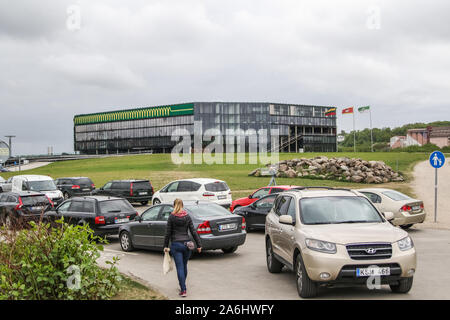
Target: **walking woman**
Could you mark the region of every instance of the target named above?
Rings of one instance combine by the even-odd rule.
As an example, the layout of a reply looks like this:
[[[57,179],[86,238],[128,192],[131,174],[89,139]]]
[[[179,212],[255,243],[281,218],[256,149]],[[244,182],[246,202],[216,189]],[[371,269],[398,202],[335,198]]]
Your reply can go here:
[[[166,252],[170,251],[175,261],[180,289],[179,295],[183,297],[187,296],[186,282],[187,274],[187,264],[191,254],[191,250],[194,250],[194,245],[190,239],[188,232],[189,229],[196,243],[198,252],[201,253],[201,241],[195,229],[191,218],[184,209],[183,202],[181,199],[175,199],[174,204],[174,209],[168,219],[164,244],[164,251]],[[169,242],[171,239],[171,245],[169,251]]]

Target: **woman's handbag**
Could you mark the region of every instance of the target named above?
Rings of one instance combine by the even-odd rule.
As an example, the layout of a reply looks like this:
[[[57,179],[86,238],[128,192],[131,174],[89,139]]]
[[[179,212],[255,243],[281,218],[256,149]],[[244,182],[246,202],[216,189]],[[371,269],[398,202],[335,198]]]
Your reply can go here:
[[[174,264],[173,260],[170,255],[169,252],[165,252],[164,256],[163,265],[163,271],[164,275],[165,275],[174,269]]]
[[[192,251],[193,250],[195,249],[195,245],[193,241],[188,241],[184,243],[187,248]]]

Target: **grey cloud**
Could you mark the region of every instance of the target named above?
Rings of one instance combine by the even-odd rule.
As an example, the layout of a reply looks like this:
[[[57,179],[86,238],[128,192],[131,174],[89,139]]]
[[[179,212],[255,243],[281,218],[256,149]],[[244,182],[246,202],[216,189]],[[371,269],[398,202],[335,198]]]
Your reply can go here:
[[[72,1],[6,2],[0,0],[3,8],[0,12],[0,109],[1,134],[18,134],[18,153],[43,153],[50,144],[58,152],[73,150],[72,121],[74,114],[187,101],[273,101],[337,106],[372,105],[374,126],[394,126],[410,122],[439,120],[447,117],[450,83],[449,79],[450,63],[448,59],[450,52],[449,23],[445,17],[450,5],[445,1],[367,1],[304,1],[232,0],[220,3],[216,1],[129,1]],[[66,29],[67,7],[75,3],[81,7],[81,29],[73,32]],[[377,4],[381,10],[381,28],[373,31],[367,28],[367,8]],[[351,130],[351,118],[339,116],[339,129]],[[368,126],[367,119],[358,115],[357,128]],[[17,123],[23,124],[18,131]]]

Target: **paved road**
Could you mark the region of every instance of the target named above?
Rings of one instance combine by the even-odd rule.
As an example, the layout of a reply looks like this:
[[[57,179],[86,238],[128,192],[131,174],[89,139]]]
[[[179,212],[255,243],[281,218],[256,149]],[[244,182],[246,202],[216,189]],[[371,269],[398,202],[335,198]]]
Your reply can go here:
[[[22,165],[20,166],[20,170],[23,171],[29,170],[45,166],[51,163],[52,162],[30,162],[32,163]],[[12,172],[17,172],[19,171],[19,167],[18,165],[14,167],[8,167],[8,170]]]
[[[269,274],[266,267],[263,232],[253,232],[248,234],[246,243],[233,254],[225,255],[220,251],[206,252],[192,259],[189,264],[188,289],[188,299],[224,299],[228,300],[251,299],[299,299],[296,291],[294,274],[285,270],[280,274]],[[327,299],[450,299],[450,274],[447,269],[450,264],[450,232],[445,230],[420,229],[410,231],[418,252],[418,267],[413,288],[408,295],[392,294],[388,286],[383,286],[381,290],[372,291],[365,288],[334,288],[321,290],[320,298]],[[178,285],[175,271],[163,276],[162,267],[163,254],[158,252],[138,251],[127,253],[122,252],[117,238],[111,238],[111,244],[107,245],[100,261],[118,255],[121,259],[118,267],[122,272],[139,277],[166,296],[171,299],[178,299],[177,292]]]
[[[418,199],[420,199],[424,201],[425,208],[427,212],[427,217],[423,226],[430,228],[446,228],[450,229],[450,199],[449,195],[450,189],[450,162],[447,162],[442,168],[438,169],[438,224],[434,223],[434,196],[435,170],[430,165],[427,160],[416,165],[413,172],[414,180],[411,185]]]

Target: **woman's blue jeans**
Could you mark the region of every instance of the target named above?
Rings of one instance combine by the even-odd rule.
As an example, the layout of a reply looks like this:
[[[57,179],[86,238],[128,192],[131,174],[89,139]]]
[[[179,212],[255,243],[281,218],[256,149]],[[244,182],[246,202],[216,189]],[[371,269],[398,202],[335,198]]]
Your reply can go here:
[[[172,242],[170,247],[170,251],[175,262],[179,284],[182,291],[186,291],[186,280],[188,272],[187,268],[187,264],[191,254],[191,252],[184,244],[184,242]]]

